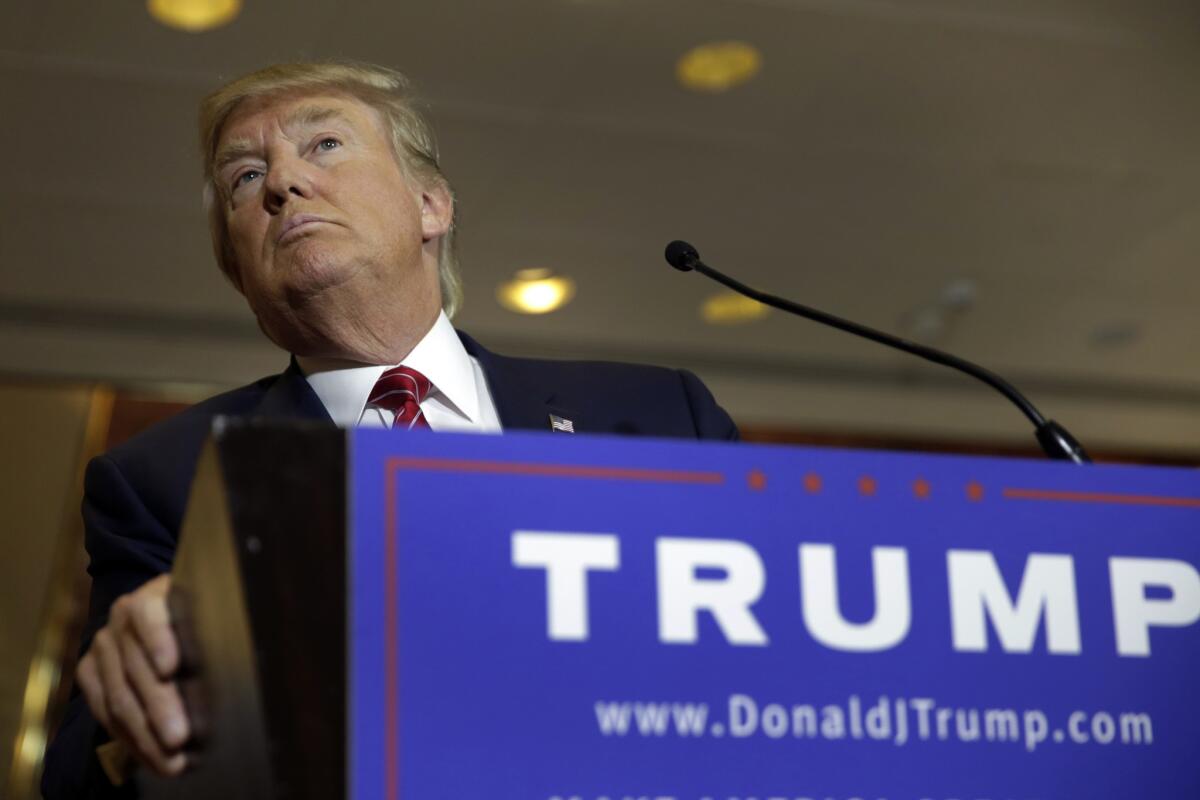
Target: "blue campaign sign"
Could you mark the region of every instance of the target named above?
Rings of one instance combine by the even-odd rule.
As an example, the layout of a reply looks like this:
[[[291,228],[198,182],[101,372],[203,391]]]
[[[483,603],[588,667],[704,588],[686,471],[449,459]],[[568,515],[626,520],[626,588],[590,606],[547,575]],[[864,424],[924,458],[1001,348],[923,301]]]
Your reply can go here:
[[[553,435],[462,436],[357,430],[351,434],[350,797],[395,800],[483,797],[539,800],[653,798],[688,800],[999,798],[1200,797],[1200,705],[1194,687],[1200,645],[1200,471],[1073,465],[1031,461]]]

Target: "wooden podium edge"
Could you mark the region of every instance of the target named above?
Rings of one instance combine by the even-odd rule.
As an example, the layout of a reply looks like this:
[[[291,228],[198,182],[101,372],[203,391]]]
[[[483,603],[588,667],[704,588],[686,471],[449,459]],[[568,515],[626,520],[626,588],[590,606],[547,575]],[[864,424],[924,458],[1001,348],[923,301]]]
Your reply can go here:
[[[147,776],[143,782],[145,797],[301,800],[335,800],[346,795],[347,668],[346,663],[346,433],[330,426],[218,419],[200,459],[177,550],[170,604],[183,658],[181,687],[195,733],[194,765],[182,778],[166,782]]]
[[[233,800],[270,797],[272,782],[260,684],[245,594],[242,586],[228,499],[216,439],[209,439],[201,453],[173,567],[169,606],[181,653],[180,687],[193,729],[193,742],[188,746],[189,770],[184,776],[166,780],[144,773],[139,780],[144,798],[219,798]]]

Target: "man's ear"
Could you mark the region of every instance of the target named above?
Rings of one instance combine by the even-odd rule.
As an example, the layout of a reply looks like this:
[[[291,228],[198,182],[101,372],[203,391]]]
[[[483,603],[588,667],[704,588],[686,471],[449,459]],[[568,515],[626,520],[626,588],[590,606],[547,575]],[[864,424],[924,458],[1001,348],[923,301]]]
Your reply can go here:
[[[421,222],[423,242],[427,242],[443,237],[449,230],[454,216],[454,200],[449,188],[444,182],[434,181],[428,186],[423,188],[421,195]]]

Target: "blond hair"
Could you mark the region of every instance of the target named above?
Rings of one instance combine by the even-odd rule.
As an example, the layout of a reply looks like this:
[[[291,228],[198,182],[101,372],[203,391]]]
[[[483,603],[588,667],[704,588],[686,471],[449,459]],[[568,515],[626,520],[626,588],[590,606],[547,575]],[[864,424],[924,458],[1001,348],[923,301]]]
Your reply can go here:
[[[440,169],[437,146],[432,128],[418,109],[407,78],[397,71],[375,65],[347,62],[276,64],[234,80],[205,97],[199,109],[199,135],[205,180],[204,199],[215,256],[223,273],[240,291],[241,285],[228,236],[223,209],[218,200],[223,194],[214,174],[214,162],[222,128],[236,108],[245,101],[286,94],[331,92],[350,96],[377,111],[390,135],[394,152],[402,168],[419,181],[439,183],[453,196],[452,188]],[[462,303],[462,292],[455,242],[456,225],[453,219],[440,245],[438,267],[443,309],[452,317]]]

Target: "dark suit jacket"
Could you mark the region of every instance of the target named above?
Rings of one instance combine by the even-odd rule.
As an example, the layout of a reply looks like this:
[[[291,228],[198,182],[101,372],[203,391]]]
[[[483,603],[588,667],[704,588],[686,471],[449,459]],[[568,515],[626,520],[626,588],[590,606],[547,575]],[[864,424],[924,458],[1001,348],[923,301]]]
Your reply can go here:
[[[216,415],[333,421],[294,362],[284,373],[211,398],[146,431],[92,461],[87,468],[83,508],[92,587],[89,615],[82,644],[85,651],[96,631],[105,624],[112,601],[159,574],[169,571],[197,459]],[[480,361],[504,430],[548,430],[550,413],[572,420],[577,432],[736,440],[736,427],[702,383],[688,371],[602,362],[548,361],[505,357],[487,351],[467,335],[459,333],[468,352]],[[93,750],[106,736],[88,710],[82,696],[76,693],[46,758],[42,790],[46,798],[133,797],[132,788],[112,789],[99,767]]]

